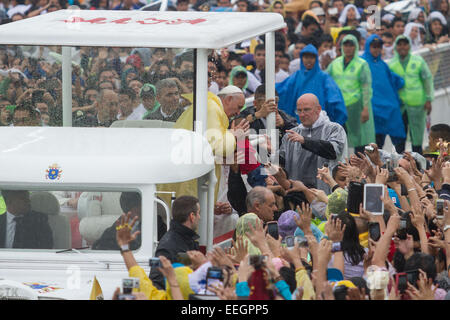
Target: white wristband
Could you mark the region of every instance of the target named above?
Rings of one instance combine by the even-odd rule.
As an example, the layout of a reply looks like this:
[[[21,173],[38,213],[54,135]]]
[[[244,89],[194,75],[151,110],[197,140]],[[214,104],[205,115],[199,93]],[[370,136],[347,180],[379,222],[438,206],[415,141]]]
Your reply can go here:
[[[120,248],[121,251],[129,251],[130,249],[129,250],[129,245],[127,244],[123,245],[121,245]]]
[[[449,228],[450,230],[450,225],[446,225],[443,230],[443,232],[446,232]]]

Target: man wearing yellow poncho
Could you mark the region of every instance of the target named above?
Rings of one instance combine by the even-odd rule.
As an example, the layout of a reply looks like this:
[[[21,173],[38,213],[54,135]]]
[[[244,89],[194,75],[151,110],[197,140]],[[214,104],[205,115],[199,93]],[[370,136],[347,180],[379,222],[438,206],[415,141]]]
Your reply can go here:
[[[215,191],[215,200],[216,202],[219,185],[221,165],[224,158],[233,159],[236,146],[236,139],[232,132],[228,130],[229,124],[229,119],[239,114],[240,109],[245,105],[245,98],[242,90],[235,86],[230,85],[222,89],[217,96],[208,91],[206,137],[211,146],[214,155],[216,160],[215,171],[217,181]],[[186,195],[197,196],[197,182],[195,179],[189,181],[173,184],[162,184],[157,186],[159,191],[175,191],[177,196]],[[177,121],[173,128],[178,129],[182,129],[193,130],[193,107],[191,104]],[[248,123],[243,121],[235,129],[248,127]],[[161,198],[169,204],[170,202],[167,196],[161,195]]]

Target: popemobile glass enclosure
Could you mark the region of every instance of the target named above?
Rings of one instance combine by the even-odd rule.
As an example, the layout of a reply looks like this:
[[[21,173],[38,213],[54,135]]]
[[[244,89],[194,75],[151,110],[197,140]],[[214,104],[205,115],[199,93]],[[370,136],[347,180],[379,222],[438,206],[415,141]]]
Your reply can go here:
[[[98,280],[106,299],[110,299],[114,290],[128,274],[117,248],[98,247],[96,243],[105,231],[113,226],[122,213],[121,196],[139,194],[141,213],[139,226],[140,242],[134,249],[135,260],[148,272],[148,259],[153,256],[158,242],[158,218],[168,227],[170,223],[170,200],[180,195],[170,191],[162,192],[156,186],[163,184],[173,184],[196,179],[201,211],[199,231],[200,245],[209,250],[213,244],[213,223],[214,191],[216,183],[214,155],[206,137],[208,86],[208,53],[265,34],[266,58],[266,98],[275,97],[274,78],[274,31],[286,27],[282,16],[274,13],[162,12],[139,11],[61,10],[0,26],[0,60],[9,59],[16,67],[2,70],[0,74],[6,97],[17,105],[29,98],[47,121],[45,126],[34,126],[31,119],[14,119],[13,125],[0,127],[0,190],[23,190],[31,210],[47,216],[52,242],[46,246],[15,249],[3,246],[0,251],[0,296],[13,299],[89,299],[94,277]],[[141,97],[146,110],[156,107],[155,88],[144,83],[155,84],[164,78],[177,82],[180,92],[173,93],[186,106],[193,105],[193,131],[172,128],[173,124],[158,120],[129,120],[115,116],[128,113],[124,106],[131,96]],[[111,105],[103,110],[94,88],[116,90],[118,99],[101,98]],[[166,69],[161,54],[179,61],[175,66],[182,79],[175,79]],[[267,116],[268,132],[275,130],[275,115]],[[2,200],[0,206],[0,221],[8,215]],[[140,68],[146,79],[138,79],[135,70]],[[124,84],[131,89],[132,93],[118,90]],[[109,122],[108,128],[100,128],[104,122]],[[114,110],[113,118],[107,110]]]

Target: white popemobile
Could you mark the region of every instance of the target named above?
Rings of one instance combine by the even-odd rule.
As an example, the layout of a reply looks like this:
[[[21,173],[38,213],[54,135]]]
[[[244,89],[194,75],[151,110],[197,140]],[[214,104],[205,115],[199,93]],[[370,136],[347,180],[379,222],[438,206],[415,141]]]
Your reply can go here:
[[[165,221],[170,221],[170,212],[166,205],[158,199],[157,183],[174,183],[196,179],[200,182],[198,188],[202,217],[199,229],[200,244],[211,250],[213,243],[213,215],[215,178],[214,169],[214,157],[209,143],[201,133],[205,132],[207,115],[207,64],[208,50],[224,48],[262,34],[266,35],[266,78],[267,98],[274,97],[274,31],[286,27],[282,16],[274,13],[243,13],[62,10],[0,26],[0,45],[47,46],[62,46],[62,87],[63,127],[0,127],[0,189],[30,190],[32,210],[48,214],[53,233],[54,249],[0,249],[0,299],[89,299],[95,276],[98,281],[105,299],[111,299],[113,292],[129,274],[118,251],[109,251],[73,248],[70,242],[70,233],[79,231],[71,228],[58,203],[45,200],[55,199],[54,194],[68,192],[81,192],[94,194],[92,203],[100,203],[104,197],[126,191],[137,191],[142,195],[141,247],[134,252],[137,262],[148,272],[148,261],[153,255],[157,245],[156,207],[159,202],[165,209]],[[157,127],[147,128],[155,122],[124,124],[120,122],[110,128],[72,128],[72,87],[71,83],[72,65],[72,47],[86,47],[177,48],[193,48],[195,60],[194,99],[195,131]],[[81,218],[79,229],[96,228],[99,217]],[[275,128],[275,114],[268,115],[268,129]],[[102,230],[118,219],[116,215],[106,219]],[[92,211],[101,212],[100,208],[88,208]]]

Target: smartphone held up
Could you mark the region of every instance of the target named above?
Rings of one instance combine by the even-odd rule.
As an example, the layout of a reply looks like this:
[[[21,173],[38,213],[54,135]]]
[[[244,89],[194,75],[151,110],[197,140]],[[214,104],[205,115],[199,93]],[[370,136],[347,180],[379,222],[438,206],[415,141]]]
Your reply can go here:
[[[364,209],[370,212],[374,215],[383,215],[384,211],[384,204],[381,197],[384,197],[384,184],[364,184],[364,201],[363,203]]]

